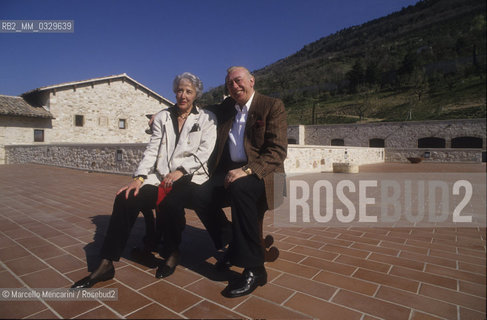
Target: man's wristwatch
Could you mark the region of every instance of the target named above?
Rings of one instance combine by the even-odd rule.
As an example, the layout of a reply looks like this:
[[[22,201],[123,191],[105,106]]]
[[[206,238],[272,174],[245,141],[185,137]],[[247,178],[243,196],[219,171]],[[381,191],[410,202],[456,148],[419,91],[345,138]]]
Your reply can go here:
[[[252,175],[253,173],[252,169],[246,165],[242,167],[242,170],[248,175]]]

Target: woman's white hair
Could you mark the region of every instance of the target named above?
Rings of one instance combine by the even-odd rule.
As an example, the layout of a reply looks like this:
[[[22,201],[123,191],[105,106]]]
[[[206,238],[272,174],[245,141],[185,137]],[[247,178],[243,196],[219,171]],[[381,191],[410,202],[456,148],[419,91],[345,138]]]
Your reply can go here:
[[[200,98],[202,96],[203,90],[203,84],[201,80],[196,76],[188,72],[183,73],[176,76],[173,82],[173,91],[176,95],[178,87],[181,80],[184,79],[188,80],[196,90],[196,99]]]

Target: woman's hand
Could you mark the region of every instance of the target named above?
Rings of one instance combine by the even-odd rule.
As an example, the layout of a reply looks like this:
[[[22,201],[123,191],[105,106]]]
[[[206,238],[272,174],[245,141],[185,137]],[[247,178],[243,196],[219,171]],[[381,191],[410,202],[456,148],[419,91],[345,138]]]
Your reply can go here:
[[[183,176],[183,173],[179,170],[175,170],[175,171],[168,173],[170,174],[165,175],[163,181],[160,183],[163,184],[165,188],[172,187],[173,183],[179,179]]]
[[[137,179],[136,179],[132,181],[125,186],[118,190],[117,194],[118,196],[121,192],[125,191],[125,196],[127,200],[131,190],[135,190],[134,192],[134,196],[137,196],[141,187],[143,183],[141,180]]]

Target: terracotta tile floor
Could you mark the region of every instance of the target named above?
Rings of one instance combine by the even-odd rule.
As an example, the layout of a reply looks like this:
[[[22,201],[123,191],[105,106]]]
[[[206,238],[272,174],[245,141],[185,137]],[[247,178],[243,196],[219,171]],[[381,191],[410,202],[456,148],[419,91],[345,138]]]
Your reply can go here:
[[[0,301],[0,318],[293,318],[352,319],[485,319],[486,306],[486,229],[425,228],[421,229],[353,228],[278,228],[272,225],[273,219],[270,214],[265,221],[265,232],[273,234],[281,255],[277,261],[265,264],[269,274],[269,283],[248,296],[235,299],[224,298],[220,294],[228,279],[242,270],[235,268],[228,274],[220,274],[214,270],[215,257],[210,239],[193,212],[188,212],[182,248],[182,263],[170,278],[163,280],[154,278],[155,270],[132,261],[129,249],[139,244],[144,231],[143,217],[138,218],[124,256],[116,265],[116,278],[96,286],[119,289],[118,301]],[[96,267],[97,255],[108,223],[115,191],[128,180],[126,176],[88,172],[30,164],[0,165],[0,288],[66,288]],[[362,172],[456,172],[485,172],[485,164],[440,164],[422,163],[417,165],[401,164],[385,164],[360,167]]]

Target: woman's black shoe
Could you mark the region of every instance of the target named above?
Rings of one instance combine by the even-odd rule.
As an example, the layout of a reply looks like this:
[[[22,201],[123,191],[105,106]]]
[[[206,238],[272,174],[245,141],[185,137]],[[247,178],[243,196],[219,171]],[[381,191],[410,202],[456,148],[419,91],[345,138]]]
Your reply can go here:
[[[173,252],[166,260],[165,263],[161,264],[158,268],[156,272],[156,278],[164,278],[169,276],[174,273],[175,269],[179,263],[180,256],[179,258],[179,252],[175,251],[177,252]],[[170,262],[173,266],[170,266],[166,263]]]
[[[175,269],[176,269],[176,265],[172,267],[169,267],[169,266],[165,264],[161,264],[158,268],[156,272],[156,278],[164,278],[169,276],[174,273]]]
[[[115,269],[113,267],[106,272],[96,277],[92,278],[89,277],[91,276],[88,276],[80,280],[73,284],[72,288],[78,289],[85,288],[90,288],[96,284],[97,283],[103,281],[107,281],[113,278],[115,273]]]

